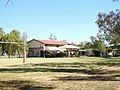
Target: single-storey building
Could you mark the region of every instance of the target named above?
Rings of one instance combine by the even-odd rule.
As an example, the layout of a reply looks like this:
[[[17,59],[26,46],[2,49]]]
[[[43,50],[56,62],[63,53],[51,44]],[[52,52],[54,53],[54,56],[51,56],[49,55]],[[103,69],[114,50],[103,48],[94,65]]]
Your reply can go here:
[[[45,57],[46,56],[48,51],[52,49],[56,49],[58,47],[65,45],[67,45],[67,43],[63,41],[53,40],[39,40],[34,39],[30,40],[27,44],[28,50],[28,56],[32,57],[30,56],[37,57]]]
[[[109,47],[111,50],[111,52],[109,52],[110,56],[120,56],[120,43],[119,43],[116,45],[113,44],[109,45]]]

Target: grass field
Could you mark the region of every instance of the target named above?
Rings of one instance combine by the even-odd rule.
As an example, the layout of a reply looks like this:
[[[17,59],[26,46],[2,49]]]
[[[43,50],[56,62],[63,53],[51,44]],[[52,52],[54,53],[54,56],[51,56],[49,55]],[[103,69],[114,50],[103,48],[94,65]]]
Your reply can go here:
[[[12,59],[4,58],[0,58],[0,90],[47,90],[51,89],[56,90],[120,90],[120,58],[107,58],[109,59],[104,58],[86,57],[81,57],[77,58],[27,58],[26,63],[23,64],[22,62],[22,58],[10,58]]]

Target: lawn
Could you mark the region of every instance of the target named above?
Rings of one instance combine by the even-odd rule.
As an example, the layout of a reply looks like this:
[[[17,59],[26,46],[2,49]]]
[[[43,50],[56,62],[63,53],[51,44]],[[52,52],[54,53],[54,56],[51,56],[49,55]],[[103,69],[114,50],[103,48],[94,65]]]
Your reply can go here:
[[[86,57],[81,57],[77,58],[27,58],[26,63],[23,64],[22,62],[22,58],[10,58],[12,59],[4,58],[0,58],[0,90],[4,89],[5,90],[47,90],[51,89],[56,90],[120,90],[120,58],[104,58]]]

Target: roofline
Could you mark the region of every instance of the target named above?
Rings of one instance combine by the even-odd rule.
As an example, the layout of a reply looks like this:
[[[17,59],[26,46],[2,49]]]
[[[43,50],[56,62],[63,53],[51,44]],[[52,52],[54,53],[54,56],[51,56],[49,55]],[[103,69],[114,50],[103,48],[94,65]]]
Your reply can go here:
[[[40,42],[44,44],[44,43],[36,39],[33,39],[27,42],[28,43],[34,40],[38,42]]]
[[[39,40],[36,40],[46,45],[66,45],[64,44],[46,44],[43,42]],[[66,42],[66,44],[67,44],[67,43]]]
[[[27,42],[28,43],[34,40],[43,44],[48,45],[60,45],[58,44],[46,44],[41,41],[36,39],[33,39]],[[67,43],[66,42],[66,44],[67,44]],[[65,44],[64,43],[64,45],[65,45]]]

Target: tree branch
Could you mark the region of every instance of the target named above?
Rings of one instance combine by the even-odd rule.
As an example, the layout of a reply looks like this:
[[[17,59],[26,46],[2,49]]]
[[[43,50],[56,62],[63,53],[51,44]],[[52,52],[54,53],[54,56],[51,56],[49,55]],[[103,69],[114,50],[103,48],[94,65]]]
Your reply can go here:
[[[12,0],[7,0],[5,7],[7,7],[8,3],[11,2],[13,4]]]

